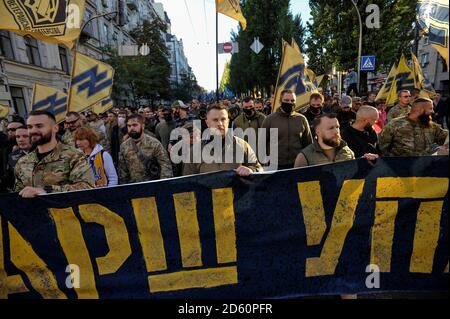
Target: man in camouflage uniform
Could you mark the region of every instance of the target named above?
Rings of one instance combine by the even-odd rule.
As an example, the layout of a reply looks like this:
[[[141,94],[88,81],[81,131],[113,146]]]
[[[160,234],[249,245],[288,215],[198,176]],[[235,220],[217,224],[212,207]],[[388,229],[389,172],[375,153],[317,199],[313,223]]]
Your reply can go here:
[[[74,136],[77,129],[83,126],[83,118],[79,113],[75,112],[69,112],[66,114],[65,125],[66,130],[61,139],[62,142],[72,147],[76,147],[75,142]],[[109,150],[109,144],[107,139],[105,133],[100,130],[99,127],[95,126],[87,125],[89,127],[93,128],[99,138],[99,142],[105,149]],[[95,114],[92,111],[91,114]]]
[[[443,129],[437,124],[432,121],[431,117],[434,113],[432,100],[425,98],[417,98],[414,102],[410,113],[406,116],[395,119],[388,123],[380,135],[379,140],[380,150],[384,156],[420,156],[433,154],[438,148],[444,144],[445,140],[448,135],[448,131]]]
[[[75,132],[78,128],[82,126],[82,120],[80,114],[76,112],[69,112],[66,114],[65,123],[65,128],[66,130],[64,134],[61,139],[61,143],[62,142],[70,146],[75,147],[75,141],[74,136]]]
[[[398,93],[398,104],[393,107],[388,111],[387,120],[389,122],[393,119],[404,116],[407,116],[411,110],[411,104],[410,106],[411,98],[411,94],[409,90],[403,90],[399,92]]]
[[[127,124],[129,139],[122,143],[119,155],[119,177],[121,184],[143,182],[151,180],[153,179],[145,165],[140,158],[144,157],[156,159],[160,167],[160,179],[170,178],[173,177],[172,169],[172,165],[167,153],[161,143],[156,139],[144,133],[145,126],[144,119],[141,115],[132,115],[127,119]]]
[[[19,195],[25,198],[31,198],[41,194],[56,192],[63,192],[95,188],[95,179],[91,168],[82,152],[66,144],[57,141],[56,136],[58,129],[55,118],[51,113],[44,111],[31,111],[27,121],[27,125],[32,144],[37,148],[23,157],[17,163],[15,169],[15,174],[16,180],[15,191],[20,192]]]

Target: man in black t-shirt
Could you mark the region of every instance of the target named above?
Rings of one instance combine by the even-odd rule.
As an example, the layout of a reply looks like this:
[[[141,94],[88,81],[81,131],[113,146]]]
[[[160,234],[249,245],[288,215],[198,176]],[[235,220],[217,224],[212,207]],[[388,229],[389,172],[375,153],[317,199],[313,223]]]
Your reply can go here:
[[[376,154],[380,154],[378,147],[378,138],[376,133],[372,127],[377,122],[379,115],[378,110],[371,106],[365,105],[360,108],[356,116],[356,119],[354,123],[343,130],[342,135],[343,140],[346,141],[351,150],[354,152],[356,158],[361,157],[365,154],[369,153]]]

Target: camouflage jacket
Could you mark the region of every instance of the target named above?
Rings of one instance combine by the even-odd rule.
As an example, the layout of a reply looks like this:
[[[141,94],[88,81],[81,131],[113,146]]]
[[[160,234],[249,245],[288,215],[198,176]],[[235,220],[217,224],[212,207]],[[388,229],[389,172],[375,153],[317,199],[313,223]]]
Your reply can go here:
[[[241,166],[249,167],[254,172],[263,172],[263,168],[259,162],[256,155],[250,145],[242,139],[235,136],[228,136],[228,135],[223,141],[222,150],[222,154],[215,154],[213,148],[208,149],[211,156],[211,162],[206,163],[204,158],[202,158],[202,163],[196,163],[193,159],[194,151],[192,145],[190,151],[190,155],[191,163],[184,163],[183,170],[183,176],[221,171],[234,170]],[[202,157],[204,156],[205,148],[213,145],[205,141],[202,144]],[[227,155],[229,156],[232,161],[227,161]],[[220,156],[215,157],[215,155],[222,155]]]
[[[150,179],[144,165],[139,158],[132,144],[130,143],[136,143],[130,138],[121,144],[119,156],[119,166],[118,170],[120,182],[122,184],[142,182],[149,181]],[[167,153],[160,142],[156,139],[144,133],[144,139],[136,144],[145,156],[151,157],[157,160],[161,168],[161,179],[169,178],[173,177],[171,162]]]
[[[108,153],[110,150],[110,144],[107,137],[105,133],[104,133],[100,130],[94,127],[86,126],[94,130],[97,135],[99,139],[99,144],[103,146]],[[75,132],[76,131],[72,132],[70,130],[66,130],[64,134],[61,138],[61,142],[73,147],[76,147],[74,134],[75,136]]]
[[[42,188],[46,186],[51,187],[53,192],[63,192],[87,189],[95,188],[95,181],[93,172],[84,154],[80,151],[63,143],[58,143],[53,151],[40,161],[37,156],[37,149],[21,158],[17,163],[15,167],[15,176],[16,178],[15,191],[19,192],[24,188],[28,186]]]
[[[398,104],[396,105],[390,109],[387,115],[387,120],[388,122],[396,118],[406,116],[410,113],[411,109],[411,106],[403,107],[399,105],[401,104]]]
[[[414,156],[431,155],[436,147],[444,144],[445,140],[448,135],[448,131],[443,129],[437,124],[432,122],[430,126],[426,127],[418,123],[413,122],[406,117],[400,117],[389,122],[379,136],[379,146],[381,151],[384,156]]]
[[[75,143],[75,139],[74,136],[75,132],[72,132],[68,129],[67,128],[64,134],[61,138],[61,142],[68,145],[72,147],[76,147]]]

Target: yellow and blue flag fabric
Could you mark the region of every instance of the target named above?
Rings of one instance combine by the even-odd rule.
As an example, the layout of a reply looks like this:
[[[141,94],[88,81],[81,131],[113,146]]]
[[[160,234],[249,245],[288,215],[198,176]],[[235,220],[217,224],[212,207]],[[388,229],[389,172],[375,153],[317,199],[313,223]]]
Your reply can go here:
[[[449,65],[449,0],[419,0],[417,3],[417,17],[419,25],[423,32],[428,35],[429,41],[435,49],[436,49],[446,62],[447,66]]]
[[[402,90],[408,90],[412,91],[415,87],[415,78],[414,71],[408,66],[407,61],[404,55],[402,55],[400,60],[398,64],[396,75],[387,96],[386,103],[387,106],[393,105],[397,102],[398,98],[398,92]]]
[[[309,77],[314,73],[311,70],[307,71],[304,60],[298,45],[294,41],[292,46],[287,42],[283,40],[283,53],[276,87],[274,104],[271,111],[275,112],[280,106],[281,91],[289,89],[294,91],[297,97],[296,110],[308,104],[310,95],[315,92],[318,92],[316,87]]]
[[[55,88],[42,85],[35,83],[33,93],[33,98],[31,108],[31,110],[40,110],[47,111],[51,113],[55,116],[57,123],[64,121],[67,111],[67,101],[68,99],[67,94],[62,91]]]
[[[216,8],[217,12],[221,13],[233,19],[238,21],[241,25],[243,30],[245,30],[247,25],[247,23],[246,19],[243,15],[240,5],[240,1],[238,0],[216,0]]]
[[[113,100],[109,97],[95,104],[92,108],[92,112],[93,112],[97,114],[101,114],[107,111],[112,108],[113,108]]]
[[[379,91],[376,98],[376,101],[381,100],[387,100],[388,95],[396,76],[397,72],[397,67],[395,63],[394,63],[382,87]]]
[[[80,53],[76,51],[74,59],[72,75],[69,93],[68,111],[81,112],[93,106],[97,103],[110,97],[113,84],[114,70],[110,65]]]
[[[83,19],[85,4],[85,0],[38,0],[34,1],[28,0],[0,0],[0,29],[11,31],[23,36],[29,35],[39,40],[57,44],[61,43],[72,49],[75,40],[79,38],[81,30]]]
[[[415,88],[416,88],[420,89],[421,93],[420,91],[421,96],[426,97],[433,99],[436,95],[436,94],[435,90],[430,82],[424,75],[421,68],[418,60],[416,56],[412,53],[412,61],[414,74],[415,84]]]
[[[7,117],[9,114],[9,107],[6,105],[0,105],[0,118]]]

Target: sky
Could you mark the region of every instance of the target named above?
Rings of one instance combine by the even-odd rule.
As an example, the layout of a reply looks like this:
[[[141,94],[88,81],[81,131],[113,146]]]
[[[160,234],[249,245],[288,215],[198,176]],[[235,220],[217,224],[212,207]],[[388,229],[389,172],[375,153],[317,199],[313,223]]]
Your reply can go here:
[[[189,64],[192,68],[199,85],[210,91],[216,89],[216,69],[215,46],[216,41],[215,36],[215,0],[156,0],[155,2],[162,3],[171,21],[171,32],[179,39],[183,39],[184,50]],[[238,22],[219,13],[219,28],[218,37],[219,43],[228,42],[231,38],[231,30],[237,31]],[[304,24],[310,17],[310,12],[308,0],[291,0],[291,10],[294,14],[301,13]],[[219,81],[220,81],[226,61],[232,58],[230,54],[221,54],[219,57]]]

